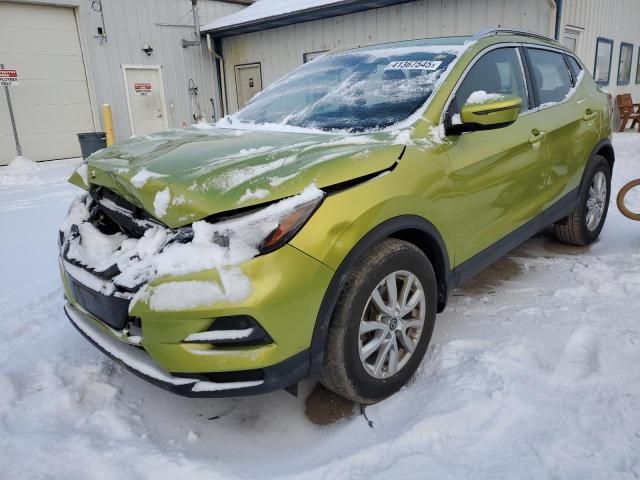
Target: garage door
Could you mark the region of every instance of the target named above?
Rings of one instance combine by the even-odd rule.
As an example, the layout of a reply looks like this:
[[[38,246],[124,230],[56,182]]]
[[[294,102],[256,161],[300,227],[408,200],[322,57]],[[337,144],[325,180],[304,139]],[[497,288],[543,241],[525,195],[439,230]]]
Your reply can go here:
[[[17,69],[20,85],[9,88],[23,155],[34,160],[47,160],[80,156],[76,133],[94,130],[86,78],[74,10],[66,7],[19,4],[0,1],[0,63],[4,63],[6,68]],[[6,164],[16,156],[15,147],[4,90],[0,88],[0,165]]]

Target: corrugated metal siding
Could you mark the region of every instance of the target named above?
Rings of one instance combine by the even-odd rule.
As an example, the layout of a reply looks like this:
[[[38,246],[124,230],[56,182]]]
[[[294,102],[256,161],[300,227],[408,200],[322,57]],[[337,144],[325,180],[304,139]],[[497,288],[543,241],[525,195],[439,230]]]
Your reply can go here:
[[[640,1],[636,0],[564,0],[563,27],[568,25],[584,29],[577,47],[577,53],[592,73],[595,66],[596,41],[598,37],[604,37],[614,41],[610,80],[609,86],[603,87],[615,95],[622,93],[631,93],[636,101],[640,101],[640,85],[635,84],[636,72],[638,60],[638,50],[640,46]],[[631,81],[629,85],[617,85],[618,68],[621,42],[632,43],[634,47],[631,74]]]
[[[235,65],[261,62],[263,82],[265,87],[296,67],[303,64],[303,53],[325,50],[362,43],[380,42],[441,36],[471,34],[488,27],[498,26],[520,28],[549,35],[553,33],[553,23],[555,16],[551,2],[547,0],[422,0],[404,4],[266,30],[224,38],[222,40],[227,76],[227,93],[229,109],[233,112],[238,108],[233,71]]]
[[[108,36],[106,43],[97,38],[97,27],[101,25],[100,14],[90,8],[91,2],[87,0],[14,0],[20,3],[34,3],[75,7],[79,28],[92,105],[94,120],[97,129],[102,129],[98,106],[104,103],[112,104],[117,140],[123,140],[131,135],[121,64],[161,65],[170,127],[180,127],[183,122],[192,123],[191,108],[188,90],[188,81],[191,77],[198,87],[199,101],[202,111],[211,120],[215,110],[209,99],[216,99],[215,116],[219,118],[217,74],[205,45],[183,49],[180,43],[181,38],[194,39],[193,19],[190,0],[103,0],[105,27]],[[231,14],[245,6],[209,0],[199,0],[200,23],[207,23],[219,17]],[[148,42],[154,50],[151,56],[147,56],[141,49]],[[155,23],[180,23],[186,26],[159,26]]]
[[[82,9],[90,38],[88,42],[89,60],[98,104],[109,103],[114,108],[116,135],[118,139],[127,138],[131,133],[126,102],[125,90],[121,64],[161,65],[167,108],[169,127],[180,127],[184,124],[192,124],[196,104],[190,100],[188,88],[190,78],[198,88],[198,102],[202,112],[209,121],[220,116],[220,111],[215,111],[210,99],[216,99],[218,90],[216,75],[211,57],[204,44],[199,47],[182,48],[180,42],[182,38],[195,39],[193,26],[160,26],[155,24],[162,23],[193,25],[193,18],[190,12],[191,5],[189,0],[110,0],[103,2],[107,41],[100,44],[100,38],[92,38],[100,24],[100,14],[90,9]],[[202,23],[234,12],[243,6],[206,0],[198,2]],[[148,43],[155,49],[150,57],[141,48]]]

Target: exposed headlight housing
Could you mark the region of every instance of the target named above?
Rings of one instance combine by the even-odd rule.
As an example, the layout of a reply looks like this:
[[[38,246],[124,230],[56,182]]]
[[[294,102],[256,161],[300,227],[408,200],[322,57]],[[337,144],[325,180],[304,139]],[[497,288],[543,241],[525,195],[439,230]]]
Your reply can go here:
[[[321,196],[316,199],[299,205],[293,211],[282,217],[279,221],[277,226],[261,243],[258,247],[259,252],[263,254],[278,249],[288,242],[304,225],[321,203],[324,197]]]
[[[260,206],[250,211],[224,218],[209,218],[201,221],[195,222],[190,226],[180,230],[171,242],[183,243],[192,242],[199,244],[212,243],[229,250],[228,259],[233,263],[253,251],[252,256],[269,253],[283,246],[295,236],[321,204],[325,196],[324,192],[312,185],[298,195],[286,198],[266,206]]]

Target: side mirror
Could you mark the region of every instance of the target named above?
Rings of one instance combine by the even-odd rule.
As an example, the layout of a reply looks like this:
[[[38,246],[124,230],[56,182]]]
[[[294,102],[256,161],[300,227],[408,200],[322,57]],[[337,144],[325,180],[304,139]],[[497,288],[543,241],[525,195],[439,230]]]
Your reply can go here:
[[[484,92],[477,92],[472,94],[461,109],[459,121],[455,122],[452,118],[451,125],[451,129],[452,133],[466,132],[502,128],[512,124],[518,119],[523,101],[520,97],[514,96],[490,94],[484,94]]]

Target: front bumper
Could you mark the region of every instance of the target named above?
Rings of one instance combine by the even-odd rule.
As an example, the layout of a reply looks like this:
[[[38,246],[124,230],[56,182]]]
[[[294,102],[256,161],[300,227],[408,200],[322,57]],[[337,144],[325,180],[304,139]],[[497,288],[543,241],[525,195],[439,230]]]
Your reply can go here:
[[[89,315],[67,302],[64,308],[67,316],[72,325],[90,342],[106,355],[123,366],[136,375],[160,387],[180,395],[190,397],[221,397],[259,394],[288,387],[305,378],[308,371],[308,352],[304,351],[276,365],[263,369],[264,377],[260,380],[240,380],[224,382],[215,382],[189,377],[171,374],[158,367],[143,349],[118,341],[97,325]]]
[[[182,311],[155,311],[143,300],[135,302],[129,313],[130,317],[138,319],[141,325],[141,338],[133,344],[123,331],[115,329],[83,308],[70,287],[64,267],[61,261],[62,276],[68,303],[64,309],[72,324],[99,349],[138,375],[155,384],[181,395],[215,397],[255,394],[287,387],[307,377],[310,364],[308,352],[320,303],[333,274],[331,269],[291,246],[287,245],[269,254],[252,259],[239,266],[251,282],[251,294],[238,303],[222,302]],[[189,335],[207,331],[219,317],[250,316],[266,331],[272,341],[268,344],[218,346],[205,343],[192,343],[185,340]],[[156,279],[150,285],[157,286],[168,282],[219,281],[217,271],[211,270],[187,275]]]

